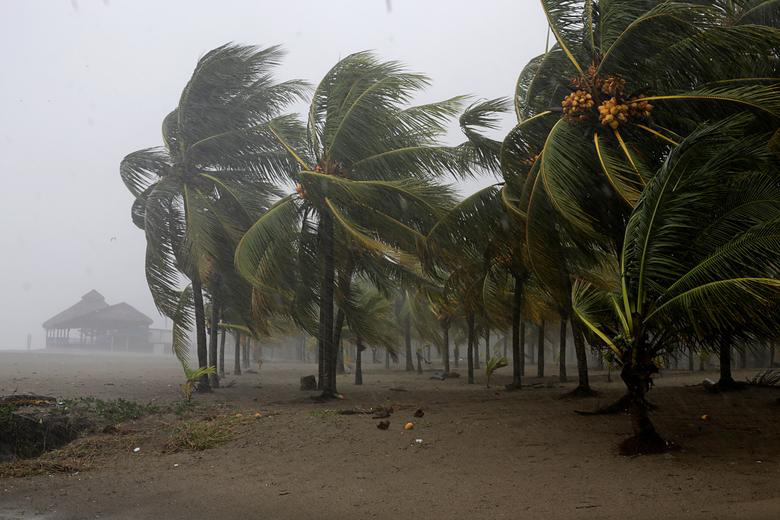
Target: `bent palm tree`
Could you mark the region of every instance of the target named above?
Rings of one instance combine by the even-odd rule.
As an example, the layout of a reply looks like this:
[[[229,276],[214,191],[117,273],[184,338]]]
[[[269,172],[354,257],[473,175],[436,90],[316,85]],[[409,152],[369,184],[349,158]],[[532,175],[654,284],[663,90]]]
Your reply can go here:
[[[343,59],[327,73],[314,92],[305,129],[270,125],[278,142],[298,164],[298,170],[287,178],[297,184],[296,192],[283,198],[252,226],[238,245],[235,260],[236,269],[259,290],[278,287],[281,279],[290,311],[299,323],[317,322],[323,397],[336,396],[336,354],[334,341],[334,296],[337,278],[350,279],[352,275],[364,276],[380,287],[388,279],[402,280],[410,274],[417,243],[452,201],[450,189],[432,182],[432,178],[449,173],[467,174],[476,169],[482,156],[480,146],[472,144],[483,119],[467,120],[470,141],[458,146],[443,146],[440,141],[448,124],[464,104],[461,97],[421,106],[406,106],[413,94],[429,83],[425,76],[404,71],[397,62],[381,62],[368,52],[360,52]],[[470,114],[488,113],[490,106],[481,105]]]
[[[287,118],[277,117],[285,107],[304,92],[306,85],[299,81],[275,83],[270,73],[283,55],[279,47],[261,49],[245,46],[225,45],[211,51],[201,58],[180,97],[178,106],[162,121],[164,147],[143,149],[125,156],[120,167],[120,175],[135,199],[132,209],[133,222],[146,232],[146,278],[155,303],[161,313],[173,319],[177,312],[179,273],[191,279],[199,367],[205,367],[207,363],[203,290],[203,276],[210,262],[218,260],[220,248],[220,230],[235,220],[249,221],[257,204],[264,204],[270,188],[267,179],[279,175],[294,163],[279,149],[270,126],[286,125]],[[203,390],[209,388],[205,375],[201,381]]]
[[[780,78],[775,57],[780,44],[777,3],[755,0],[690,2],[638,0],[540,0],[557,43],[548,52],[531,60],[518,79],[515,98],[518,123],[506,138],[503,155],[508,168],[505,177],[520,200],[547,198],[548,203],[580,237],[598,242],[600,247],[620,249],[630,209],[637,204],[641,193],[667,154],[700,123],[742,110],[780,116]],[[533,270],[544,263],[546,239],[545,220],[529,214],[526,223],[529,257]]]
[[[708,338],[730,335],[760,339],[775,337],[780,326],[774,318],[780,309],[780,288],[778,252],[780,248],[780,191],[774,173],[779,163],[766,146],[770,133],[750,133],[752,118],[740,116],[695,131],[677,147],[647,185],[630,217],[611,290],[580,280],[573,287],[572,304],[578,318],[601,339],[612,361],[619,365],[627,389],[634,436],[623,447],[633,451],[658,451],[666,447],[649,418],[646,396],[657,368],[657,356],[685,345],[690,337]]]

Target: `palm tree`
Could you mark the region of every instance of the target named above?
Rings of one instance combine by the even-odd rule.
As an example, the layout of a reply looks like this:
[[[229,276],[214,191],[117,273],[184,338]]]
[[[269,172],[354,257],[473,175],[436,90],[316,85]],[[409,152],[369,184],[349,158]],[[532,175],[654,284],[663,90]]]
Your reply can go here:
[[[516,175],[524,178],[534,166],[539,169],[535,190],[545,190],[555,210],[583,232],[592,235],[601,234],[618,243],[622,235],[621,215],[626,215],[618,200],[631,207],[668,150],[695,127],[695,123],[709,119],[716,112],[723,113],[750,108],[780,115],[780,94],[774,57],[780,41],[780,31],[773,26],[777,19],[777,7],[758,1],[661,2],[642,0],[578,0],[541,0],[557,44],[546,53],[531,60],[518,79],[516,92],[518,123],[509,138],[526,151],[527,166]]]
[[[692,3],[633,0],[598,1],[541,0],[557,44],[529,62],[518,78],[515,101],[518,124],[507,136],[502,149],[502,172],[507,183],[502,194],[507,209],[521,220],[527,248],[527,264],[558,303],[562,317],[572,316],[567,302],[571,278],[594,262],[603,250],[620,250],[630,210],[671,149],[696,128],[697,123],[745,109],[777,116],[780,109],[780,82],[775,55],[780,39],[777,5],[759,0],[713,1]],[[572,394],[590,395],[583,333],[572,320],[579,371],[579,388]],[[574,252],[580,258],[575,263],[559,261]]]
[[[143,149],[125,156],[120,167],[120,175],[135,199],[132,209],[133,222],[146,232],[146,278],[155,303],[161,313],[173,319],[177,312],[179,275],[183,273],[191,282],[199,367],[207,366],[203,285],[204,275],[210,264],[219,260],[220,229],[228,225],[227,220],[249,219],[259,200],[264,203],[271,188],[266,179],[288,169],[293,164],[287,155],[279,151],[271,129],[272,121],[277,126],[285,123],[285,118],[279,116],[282,110],[305,91],[305,84],[299,81],[275,83],[270,73],[284,55],[279,47],[259,48],[246,46],[224,45],[209,52],[200,59],[174,110],[164,119],[162,127],[164,147]],[[206,390],[210,387],[204,374],[199,388]]]
[[[774,174],[779,160],[766,145],[772,133],[765,133],[751,116],[741,115],[699,129],[683,140],[649,182],[632,213],[612,277],[594,277],[592,282],[576,281],[572,295],[573,307],[579,319],[601,339],[611,360],[621,367],[621,377],[626,385],[634,436],[623,445],[627,451],[660,451],[666,446],[651,422],[646,397],[659,355],[689,346],[689,338],[739,337],[759,340],[776,336],[779,327],[775,318],[780,306],[780,288],[778,252],[780,245],[780,190]]]
[[[481,158],[480,147],[471,141],[477,138],[481,112],[471,111],[478,118],[466,129],[476,135],[460,146],[443,146],[440,141],[449,123],[464,103],[461,97],[415,107],[406,106],[412,95],[428,84],[426,76],[407,72],[396,62],[382,62],[366,51],[345,57],[327,73],[314,92],[305,128],[271,125],[277,141],[298,164],[298,170],[287,177],[297,185],[296,192],[283,198],[250,228],[236,250],[235,264],[239,272],[259,289],[278,286],[280,279],[292,305],[291,312],[299,323],[317,323],[323,397],[336,396],[336,349],[334,345],[334,296],[338,272],[352,270],[355,275],[364,276],[379,287],[413,277],[413,256],[418,242],[451,202],[451,190],[433,182],[432,178],[449,173],[467,174],[476,168]],[[346,265],[344,257],[351,258],[353,266]],[[290,260],[296,258],[297,266],[291,269]]]

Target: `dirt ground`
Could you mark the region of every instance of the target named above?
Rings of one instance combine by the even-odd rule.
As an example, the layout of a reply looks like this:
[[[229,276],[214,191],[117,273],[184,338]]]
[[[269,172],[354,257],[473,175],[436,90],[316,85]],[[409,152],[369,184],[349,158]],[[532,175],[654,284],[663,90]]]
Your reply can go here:
[[[175,415],[159,414],[124,426],[139,433],[133,439],[140,452],[123,445],[89,471],[0,479],[0,519],[164,518],[279,519],[423,518],[433,519],[587,519],[780,519],[780,409],[777,389],[753,388],[725,395],[710,395],[694,384],[713,373],[665,372],[649,396],[660,409],[653,415],[662,434],[680,444],[682,450],[665,455],[630,458],[618,456],[616,445],[630,430],[626,416],[584,417],[572,413],[576,409],[591,409],[621,396],[621,384],[596,373],[592,385],[603,392],[600,398],[574,401],[558,399],[574,383],[504,392],[510,369],[505,367],[488,390],[481,375],[476,385],[467,385],[464,378],[441,381],[418,375],[367,363],[363,387],[353,386],[351,375],[339,376],[344,400],[318,404],[298,388],[300,376],[315,373],[316,366],[266,362],[259,375],[227,376],[223,383],[235,381],[235,385],[195,399],[199,409],[255,417],[236,439],[209,450],[170,452],[163,447]],[[61,354],[41,352],[0,352],[0,394],[31,392],[66,397],[122,398],[162,404],[179,400],[180,369],[173,358]],[[370,415],[336,415],[333,410],[382,406],[394,405],[389,430],[379,430]],[[414,430],[404,431],[405,421],[414,421]],[[425,410],[424,418],[412,417],[417,408]],[[755,372],[736,373],[738,380]]]

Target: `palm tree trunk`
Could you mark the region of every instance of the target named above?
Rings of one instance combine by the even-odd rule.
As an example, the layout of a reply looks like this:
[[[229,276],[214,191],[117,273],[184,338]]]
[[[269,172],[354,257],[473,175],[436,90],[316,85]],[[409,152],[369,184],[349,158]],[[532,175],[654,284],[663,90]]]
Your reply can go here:
[[[337,353],[334,343],[334,309],[335,261],[333,247],[333,225],[331,215],[324,210],[320,215],[320,253],[322,260],[322,283],[320,289],[320,299],[321,317],[319,325],[319,340],[321,344],[323,372],[322,397],[327,398],[337,397],[336,376]]]
[[[731,363],[732,345],[730,337],[724,337],[722,340],[719,351],[720,365],[720,378],[718,382],[718,386],[723,388],[734,387],[735,382],[732,376]]]
[[[225,377],[225,365],[224,367],[225,359],[225,351],[226,333],[226,329],[222,328],[220,336],[220,341],[219,364],[219,373],[220,377]],[[223,321],[223,317],[221,315],[220,321]]]
[[[209,383],[214,388],[219,388],[219,381],[217,357],[218,353],[218,333],[219,307],[215,299],[212,297],[209,344],[209,350],[208,354],[210,366],[214,369],[214,373],[209,375]]]
[[[241,375],[241,355],[242,345],[241,336],[240,332],[237,331],[234,333],[235,337],[234,365],[234,375]]]
[[[645,395],[652,385],[652,375],[657,369],[652,361],[640,352],[637,356],[637,364],[629,363],[624,365],[621,371],[621,376],[628,390],[627,395],[629,402],[629,412],[634,436],[622,443],[621,448],[624,454],[630,455],[644,453],[657,453],[665,450],[667,446],[656,430],[649,416],[650,407]]]
[[[197,353],[199,368],[208,367],[208,355],[206,335],[205,313],[204,308],[202,289],[200,278],[197,269],[192,278],[192,285],[195,319]],[[199,380],[197,388],[199,392],[211,392],[208,376],[204,374]]]
[[[404,321],[404,331],[405,349],[406,367],[406,371],[414,371],[414,366],[412,350],[411,320],[409,315],[407,315]]]
[[[416,352],[417,362],[417,373],[419,374],[423,374],[422,361],[422,352],[421,354],[419,347]]]
[[[774,368],[775,350],[775,344],[774,342],[770,342],[769,349],[769,360],[768,367],[770,368]]]
[[[441,352],[442,356],[444,372],[446,374],[450,374],[450,367],[449,344],[449,320],[442,320],[443,343]]]
[[[319,322],[318,333],[317,356],[318,372],[317,389],[322,391],[325,378],[325,374],[327,362],[324,355],[324,341],[320,340],[321,336],[324,319],[324,306],[319,306]]]
[[[362,377],[362,353],[365,348],[363,345],[361,336],[357,336],[356,341],[355,373],[355,385],[362,385],[363,382]]]
[[[252,345],[252,339],[249,335],[244,338],[243,352],[242,361],[242,366],[244,369],[248,369],[250,365],[250,353]]]
[[[688,371],[693,372],[694,370],[694,351],[692,347],[689,347],[688,352]]]
[[[453,352],[454,362],[454,366],[459,369],[459,356],[460,352],[459,345],[456,341],[454,344]]]
[[[589,379],[587,353],[585,347],[585,340],[584,335],[577,320],[576,319],[571,321],[577,361],[578,377],[578,387],[573,391],[580,393],[589,394],[593,393],[589,385]]]
[[[567,336],[567,321],[562,315],[560,326],[559,349],[559,381],[563,383],[568,381],[566,369],[566,358]]]
[[[388,370],[390,369],[390,353],[389,349],[385,348],[385,369]]]
[[[334,336],[333,343],[337,350],[337,365],[336,370],[337,374],[344,374],[345,372],[341,339],[342,331],[345,318],[345,313],[340,307],[336,315],[336,320],[334,328]]]
[[[475,332],[474,313],[469,313],[467,318],[468,336],[467,343],[468,341],[467,350],[467,362],[468,384],[474,384],[474,360],[475,352],[474,354]]]
[[[515,284],[513,297],[512,318],[512,347],[513,369],[513,378],[511,387],[515,389],[522,389],[522,380],[524,365],[524,352],[521,352],[520,343],[521,345],[521,311],[523,291],[523,284],[520,277],[515,276]]]
[[[520,329],[519,333],[520,337],[520,372],[524,377],[525,373],[526,351],[526,322],[523,320],[521,320],[520,325]]]
[[[479,370],[481,365],[480,360],[479,347],[480,341],[479,332],[475,329],[473,345],[473,361],[474,369]]]
[[[542,319],[541,323],[538,327],[537,360],[537,377],[544,377],[545,352],[544,351],[545,329],[545,321],[546,320]]]
[[[485,331],[485,362],[487,363],[491,356],[490,349],[490,328],[486,326]]]

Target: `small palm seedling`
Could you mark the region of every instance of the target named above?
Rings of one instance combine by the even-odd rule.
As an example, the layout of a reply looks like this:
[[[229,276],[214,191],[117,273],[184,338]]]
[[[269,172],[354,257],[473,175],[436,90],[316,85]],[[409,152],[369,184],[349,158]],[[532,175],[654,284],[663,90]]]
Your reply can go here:
[[[191,396],[199,381],[203,376],[207,376],[216,372],[215,367],[211,366],[192,369],[186,365],[183,365],[186,381],[180,385],[182,394],[188,403],[191,399]]]
[[[499,369],[508,365],[508,361],[506,357],[502,356],[494,356],[487,360],[485,365],[486,383],[486,387],[489,388],[490,386],[490,380],[494,372]]]

